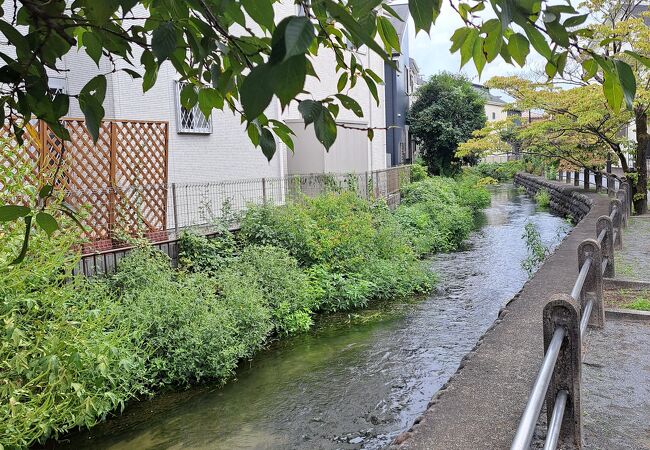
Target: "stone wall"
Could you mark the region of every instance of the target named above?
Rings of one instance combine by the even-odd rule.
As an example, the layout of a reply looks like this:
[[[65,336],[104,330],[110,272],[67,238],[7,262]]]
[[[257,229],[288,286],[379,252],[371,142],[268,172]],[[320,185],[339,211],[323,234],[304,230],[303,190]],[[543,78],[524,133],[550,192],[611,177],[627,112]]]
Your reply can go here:
[[[570,216],[576,222],[580,221],[590,210],[593,204],[592,200],[582,193],[582,189],[573,185],[565,184],[555,181],[550,181],[538,176],[522,172],[520,172],[515,175],[514,181],[515,185],[523,187],[531,195],[535,195],[539,190],[544,189],[550,194],[550,206],[551,210],[564,216]]]

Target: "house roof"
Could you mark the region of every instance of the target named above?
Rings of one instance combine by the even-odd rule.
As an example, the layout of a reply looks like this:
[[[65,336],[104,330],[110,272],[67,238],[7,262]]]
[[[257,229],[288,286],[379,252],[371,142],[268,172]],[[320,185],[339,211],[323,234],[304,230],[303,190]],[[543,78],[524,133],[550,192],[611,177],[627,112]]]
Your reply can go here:
[[[472,83],[473,88],[482,94],[485,98],[487,103],[494,105],[505,105],[508,103],[499,97],[490,93],[489,88],[483,85],[475,83]]]

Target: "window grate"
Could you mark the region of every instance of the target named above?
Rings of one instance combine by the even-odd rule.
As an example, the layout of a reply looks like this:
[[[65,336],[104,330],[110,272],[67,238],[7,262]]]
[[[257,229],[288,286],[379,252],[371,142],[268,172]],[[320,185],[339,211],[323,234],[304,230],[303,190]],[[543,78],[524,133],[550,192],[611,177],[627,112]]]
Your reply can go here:
[[[176,106],[177,128],[177,133],[212,134],[212,123],[211,118],[206,118],[197,105],[188,110],[181,105],[180,98],[180,93],[185,84],[176,80],[175,85],[176,94],[175,96]]]

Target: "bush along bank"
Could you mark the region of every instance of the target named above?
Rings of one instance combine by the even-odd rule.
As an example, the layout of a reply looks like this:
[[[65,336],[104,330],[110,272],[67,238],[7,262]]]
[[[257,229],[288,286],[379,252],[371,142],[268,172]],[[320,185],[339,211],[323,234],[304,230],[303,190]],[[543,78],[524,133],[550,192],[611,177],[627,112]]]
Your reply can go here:
[[[20,265],[8,266],[21,242],[22,230],[9,228],[0,231],[7,244],[0,251],[0,318],[4,327],[0,353],[0,448],[23,448],[82,426],[92,426],[112,412],[119,412],[129,400],[171,388],[179,388],[206,381],[225,382],[234,372],[239,361],[249,358],[272,338],[309,330],[316,313],[359,308],[376,299],[390,299],[431,290],[434,276],[420,258],[426,254],[457,249],[473,228],[473,212],[489,204],[489,193],[477,185],[478,177],[466,177],[456,180],[434,177],[410,184],[402,191],[402,204],[393,212],[381,201],[368,201],[348,192],[335,192],[283,206],[254,206],[241,218],[241,230],[236,236],[225,229],[214,239],[186,233],[181,240],[180,267],[172,270],[167,257],[145,244],[121,260],[115,275],[90,280],[70,275],[77,258],[68,251],[77,237],[71,227],[49,238],[35,230],[27,259]]]

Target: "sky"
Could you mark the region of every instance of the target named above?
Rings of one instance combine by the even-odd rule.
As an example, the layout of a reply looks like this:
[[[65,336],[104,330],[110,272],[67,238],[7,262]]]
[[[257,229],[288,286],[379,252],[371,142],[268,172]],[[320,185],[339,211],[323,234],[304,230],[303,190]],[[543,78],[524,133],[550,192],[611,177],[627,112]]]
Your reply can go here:
[[[441,71],[460,72],[460,52],[451,54],[449,50],[451,43],[450,39],[456,29],[463,25],[462,20],[447,2],[443,2],[441,13],[431,30],[430,35],[421,31],[415,36],[413,20],[409,18],[410,46],[409,51],[411,57],[415,59],[420,69],[421,73],[425,79]],[[532,66],[543,67],[541,62],[542,58],[537,54],[531,53],[528,57],[526,69],[508,64],[499,57],[485,67],[480,80],[472,61],[468,62],[461,71],[474,82],[483,83],[494,76],[523,75],[529,72]]]

